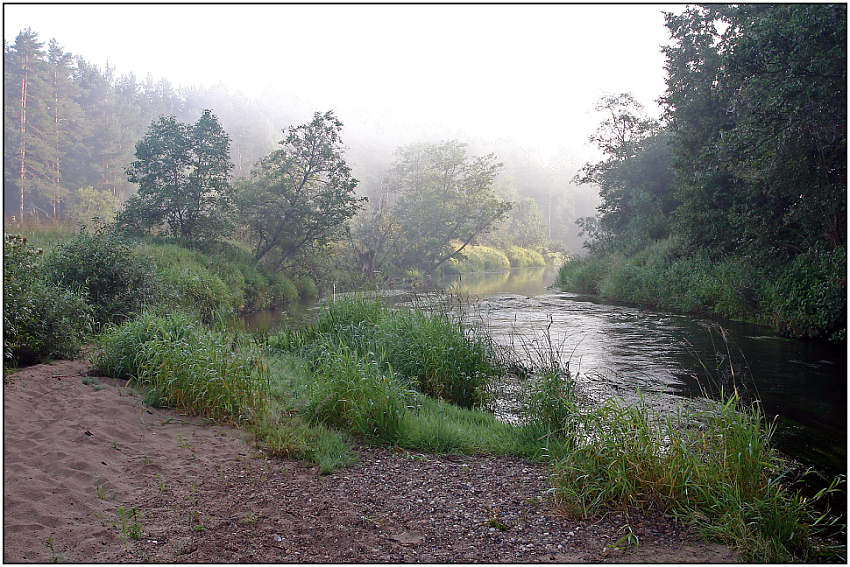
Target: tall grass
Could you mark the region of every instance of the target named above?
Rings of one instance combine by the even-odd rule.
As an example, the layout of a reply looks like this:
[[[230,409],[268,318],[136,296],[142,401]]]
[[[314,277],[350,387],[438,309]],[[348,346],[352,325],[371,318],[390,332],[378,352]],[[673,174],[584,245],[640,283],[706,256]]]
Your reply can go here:
[[[203,327],[200,323],[185,314],[175,313],[163,317],[149,313],[144,313],[134,320],[107,330],[100,338],[101,351],[97,354],[94,361],[99,371],[107,376],[130,380],[145,391],[148,401],[156,405],[179,407],[192,413],[220,420],[239,422],[251,421],[264,413],[268,394],[268,371],[258,346],[249,339]]]
[[[649,411],[644,404],[626,405],[613,400],[573,415],[570,430],[574,433],[572,450],[565,453],[554,466],[558,501],[571,513],[588,518],[610,508],[652,508],[680,516],[709,538],[737,547],[746,561],[788,561],[794,559],[811,560],[822,558],[811,537],[819,533],[823,535],[833,528],[808,500],[795,491],[787,475],[788,465],[769,445],[773,430],[758,405],[744,406],[735,393],[708,411],[691,414],[682,411],[672,416],[659,416]]]
[[[467,408],[484,405],[488,383],[496,376],[504,374],[505,366],[493,342],[488,337],[451,320],[447,313],[426,313],[420,309],[404,310],[392,310],[382,307],[376,300],[346,299],[332,304],[321,314],[313,327],[298,331],[286,330],[270,339],[270,344],[282,350],[297,351],[314,359],[325,357],[341,347],[370,359],[393,372],[404,385],[413,385],[424,394],[443,399]]]

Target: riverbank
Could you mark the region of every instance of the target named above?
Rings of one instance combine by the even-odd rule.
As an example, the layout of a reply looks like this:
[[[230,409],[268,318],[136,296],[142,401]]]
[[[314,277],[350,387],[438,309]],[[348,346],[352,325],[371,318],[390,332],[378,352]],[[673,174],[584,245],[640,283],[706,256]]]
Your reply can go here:
[[[740,561],[735,553],[722,545],[702,543],[669,518],[631,514],[628,522],[640,543],[637,549],[623,541],[618,548],[609,547],[621,540],[627,519],[616,513],[594,520],[568,519],[547,497],[548,473],[544,466],[502,457],[444,455],[357,446],[357,465],[326,475],[299,461],[269,456],[251,445],[244,430],[209,423],[176,410],[149,407],[119,380],[95,376],[87,361],[77,360],[30,366],[6,377],[4,392],[5,463],[4,472],[4,561],[9,562],[338,562],[620,562],[711,563]]]
[[[561,290],[598,296],[604,299],[652,308],[719,317],[728,320],[750,322],[768,326],[788,337],[821,338],[839,341],[846,339],[846,249],[842,247],[828,250],[816,248],[800,253],[784,266],[762,266],[745,257],[727,256],[719,260],[711,258],[707,251],[687,252],[675,238],[667,238],[653,243],[631,254],[616,252],[600,252],[565,262],[560,269],[556,284]]]

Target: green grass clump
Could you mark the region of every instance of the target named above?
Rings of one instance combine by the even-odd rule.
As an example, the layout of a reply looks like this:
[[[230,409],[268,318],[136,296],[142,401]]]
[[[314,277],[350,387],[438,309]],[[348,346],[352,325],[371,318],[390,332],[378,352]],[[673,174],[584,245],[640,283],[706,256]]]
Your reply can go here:
[[[329,353],[314,371],[318,379],[312,383],[307,393],[303,413],[313,423],[322,423],[346,430],[365,438],[389,445],[398,438],[402,419],[407,405],[412,401],[411,392],[404,389],[391,370],[383,368],[374,361],[347,350],[336,350]]]
[[[653,508],[682,517],[711,539],[737,547],[745,560],[775,562],[795,559],[812,560],[819,557],[811,536],[830,527],[815,511],[811,503],[788,486],[787,465],[770,446],[772,430],[758,406],[744,407],[735,395],[710,411],[692,415],[680,414],[665,418],[655,415],[642,404],[627,406],[614,400],[574,415],[571,430],[575,432],[572,449],[563,454],[554,466],[558,500],[570,512],[587,518],[610,508]]]
[[[538,252],[532,249],[515,246],[510,246],[505,253],[509,260],[511,267],[536,267],[545,266],[546,262],[543,256]]]
[[[422,393],[449,401],[463,407],[481,406],[485,403],[487,386],[494,377],[505,373],[505,367],[493,342],[486,336],[455,322],[445,313],[426,313],[420,310],[391,310],[383,307],[376,300],[348,299],[335,302],[325,309],[311,328],[297,331],[285,330],[269,340],[272,346],[285,351],[299,351],[309,358],[318,358],[341,346],[362,356],[366,356],[393,372],[405,385],[412,384]]]
[[[248,430],[254,437],[256,445],[272,456],[298,459],[305,462],[318,465],[320,474],[328,474],[334,470],[348,466],[356,462],[356,456],[351,447],[340,433],[321,424],[309,424],[296,414],[273,418],[268,416],[249,425]]]
[[[249,340],[226,333],[208,329],[185,314],[175,313],[163,317],[149,313],[144,313],[132,321],[108,329],[99,340],[102,350],[95,358],[96,367],[107,376],[130,380],[147,392],[147,398],[152,404],[182,408],[192,413],[218,420],[239,422],[248,421],[264,414],[268,387],[268,372],[258,347]]]

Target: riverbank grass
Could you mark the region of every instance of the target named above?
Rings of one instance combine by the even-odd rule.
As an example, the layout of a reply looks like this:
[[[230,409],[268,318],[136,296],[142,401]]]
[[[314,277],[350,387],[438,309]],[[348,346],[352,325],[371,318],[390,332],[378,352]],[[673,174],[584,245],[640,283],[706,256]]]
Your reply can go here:
[[[350,464],[357,458],[351,446],[355,442],[427,452],[508,455],[550,464],[555,497],[567,513],[590,518],[612,509],[654,509],[680,517],[706,537],[736,547],[746,561],[817,561],[841,559],[847,547],[840,542],[847,530],[828,512],[818,512],[818,502],[839,488],[839,479],[811,499],[802,495],[788,465],[770,446],[773,429],[757,405],[744,405],[735,393],[706,411],[659,416],[642,404],[627,405],[613,399],[601,404],[582,404],[570,374],[551,352],[527,370],[524,410],[517,425],[505,423],[473,403],[469,409],[425,391],[420,374],[464,381],[472,368],[488,368],[488,379],[502,376],[508,366],[497,350],[444,315],[386,308],[374,301],[348,300],[329,306],[314,325],[298,331],[283,331],[262,344],[245,336],[206,328],[186,315],[145,315],[103,334],[97,366],[106,375],[129,379],[153,393],[148,399],[156,403],[181,407],[199,415],[244,424],[264,451],[317,464],[322,474]],[[472,364],[458,365],[444,349],[448,334],[455,337],[448,342],[468,351]],[[421,355],[417,363],[397,355],[412,343]]]
[[[796,560],[811,561],[834,560],[844,552],[816,541],[815,537],[833,536],[844,532],[835,519],[820,513],[815,504],[838,486],[839,478],[812,499],[803,498],[791,477],[790,466],[770,445],[773,430],[758,405],[743,405],[735,392],[722,403],[715,403],[710,410],[690,414],[682,410],[671,416],[659,416],[648,410],[644,404],[626,405],[614,400],[572,416],[573,448],[553,465],[558,500],[569,513],[589,518],[609,509],[654,509],[681,517],[705,537],[738,548],[744,561],[786,562]]]

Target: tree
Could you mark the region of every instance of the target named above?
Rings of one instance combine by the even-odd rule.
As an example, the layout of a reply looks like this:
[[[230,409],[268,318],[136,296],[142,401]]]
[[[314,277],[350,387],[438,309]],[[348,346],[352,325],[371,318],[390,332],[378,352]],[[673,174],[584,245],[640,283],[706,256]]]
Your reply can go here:
[[[93,218],[97,217],[106,222],[111,222],[119,208],[120,204],[118,198],[108,191],[99,191],[90,186],[79,188],[71,194],[67,208],[67,216],[79,223],[85,224],[90,223]]]
[[[229,181],[229,138],[210,109],[205,111],[194,125],[180,123],[172,116],[166,116],[153,123],[145,136],[136,146],[136,159],[127,170],[129,181],[139,184],[138,194],[129,200],[118,218],[119,226],[136,229],[148,229],[166,223],[172,235],[187,238],[214,238],[223,234],[231,227],[232,193]]]
[[[69,193],[67,187],[63,182],[62,167],[63,157],[76,140],[78,133],[79,121],[82,111],[75,99],[77,92],[76,84],[72,81],[73,75],[73,55],[63,51],[55,39],[51,39],[48,47],[47,62],[51,94],[48,104],[52,123],[51,132],[51,157],[52,215],[56,219],[58,209]]]
[[[642,106],[629,94],[625,93],[615,96],[604,97],[596,107],[597,111],[603,111],[606,116],[590,140],[598,145],[605,157],[602,161],[585,164],[576,176],[575,181],[582,184],[593,184],[597,186],[602,200],[597,209],[599,215],[598,222],[592,222],[586,217],[577,221],[584,235],[590,237],[585,246],[596,251],[616,243],[640,246],[651,240],[663,238],[669,233],[671,214],[677,204],[674,195],[669,134],[662,130],[658,122],[647,117]]]
[[[389,174],[389,185],[397,200],[393,207],[402,237],[396,262],[401,267],[415,266],[429,273],[451,258],[458,256],[475,238],[484,234],[511,209],[511,204],[496,197],[493,191],[494,179],[501,167],[492,154],[478,157],[468,157],[465,144],[449,140],[438,145],[420,144],[406,147],[398,150],[398,158]]]
[[[289,128],[279,150],[273,152],[260,161],[242,188],[239,207],[242,221],[246,223],[254,241],[254,256],[257,262],[267,257],[273,257],[272,263],[278,268],[284,265],[292,265],[301,253],[325,244],[342,230],[345,222],[355,214],[365,199],[356,197],[354,193],[358,181],[353,178],[343,156],[343,147],[340,134],[343,125],[331,110],[323,114],[317,112],[309,123]]]
[[[49,132],[51,131],[47,101],[48,94],[45,55],[42,42],[38,41],[38,34],[28,29],[18,33],[14,44],[4,53],[8,65],[4,77],[6,96],[4,123],[5,136],[4,179],[7,185],[17,189],[18,215],[22,218],[27,211],[35,212],[37,205],[45,205],[44,195],[48,193],[51,177]],[[45,213],[46,209],[39,207]]]
[[[744,5],[693,7],[678,15],[666,14],[667,25],[676,44],[666,47],[668,87],[663,100],[673,138],[674,162],[680,205],[676,212],[679,229],[692,245],[707,247],[715,252],[740,251],[754,257],[786,259],[821,242],[832,248],[844,244],[846,228],[846,5]]]

